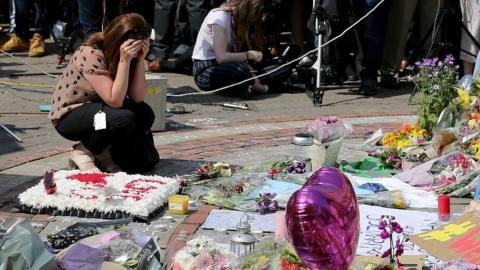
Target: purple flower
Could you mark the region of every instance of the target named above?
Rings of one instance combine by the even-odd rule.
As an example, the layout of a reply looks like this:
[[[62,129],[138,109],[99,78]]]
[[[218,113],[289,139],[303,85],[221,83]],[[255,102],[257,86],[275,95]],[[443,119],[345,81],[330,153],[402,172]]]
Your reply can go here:
[[[378,227],[380,230],[384,230],[386,228],[387,224],[388,223],[384,220],[381,220],[379,223]]]
[[[455,59],[453,55],[451,54],[447,54],[444,60],[445,64],[446,63],[449,65],[453,65]]]
[[[441,87],[437,84],[433,84],[432,86],[432,90],[439,90],[440,88]]]
[[[390,256],[391,254],[391,250],[389,249],[387,250],[382,254],[381,258],[385,258]]]
[[[276,193],[265,193],[263,194],[259,194],[259,198],[255,199],[257,207],[260,213],[264,214],[270,212],[276,211],[278,208],[278,202],[272,199],[276,196]]]
[[[391,236],[390,235],[386,229],[383,229],[381,233],[380,232],[380,237],[383,239],[387,239]]]
[[[404,247],[403,243],[400,242],[400,239],[398,239],[396,240],[395,249],[395,256],[397,256],[397,257],[402,255],[404,251]]]
[[[409,64],[406,68],[407,70],[412,71],[414,70],[414,66],[410,65]]]
[[[391,225],[394,232],[395,230],[395,232],[400,234],[401,233],[403,232],[403,228],[396,222],[392,222]]]

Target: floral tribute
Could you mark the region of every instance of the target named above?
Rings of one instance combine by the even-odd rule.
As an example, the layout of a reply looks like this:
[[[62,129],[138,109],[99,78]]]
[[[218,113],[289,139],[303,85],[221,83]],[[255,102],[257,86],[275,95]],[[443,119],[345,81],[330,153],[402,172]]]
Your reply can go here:
[[[164,205],[167,201],[169,196],[178,192],[180,186],[177,179],[154,176],[130,175],[121,172],[112,174],[104,173],[86,173],[75,170],[69,171],[60,170],[54,174],[56,186],[56,192],[50,195],[45,192],[42,178],[40,183],[28,189],[18,196],[20,203],[27,206],[38,209],[49,208],[55,208],[61,211],[68,210],[73,210],[96,211],[110,213],[121,211],[132,215],[147,216],[158,208]]]
[[[234,254],[227,250],[217,248],[214,244],[213,240],[205,237],[201,237],[188,241],[186,246],[175,254],[172,265],[172,270],[233,270],[240,269],[240,264],[238,258]]]
[[[453,85],[458,78],[458,66],[454,65],[455,60],[452,55],[447,55],[444,59],[440,60],[439,58],[426,59],[416,62],[414,66],[407,67],[407,69],[417,72],[411,79],[419,89],[421,94],[420,101],[419,120],[421,128],[431,132],[435,129],[440,114],[450,103],[452,99],[458,97],[458,93],[454,89]]]
[[[475,182],[472,181],[478,173],[480,169],[479,164],[471,157],[461,152],[447,156],[446,163],[446,167],[439,173],[435,176],[435,181],[432,186],[437,194],[448,194],[455,197],[461,197],[474,190],[475,188]]]
[[[342,138],[347,134],[347,130],[344,124],[338,117],[332,116],[322,116],[309,123],[305,125],[305,132],[310,133],[317,140],[323,143]]]
[[[404,148],[425,143],[429,138],[427,130],[419,128],[419,124],[418,123],[414,125],[406,125],[402,128],[400,132],[391,132],[384,135],[383,140],[383,145],[389,147]]]
[[[277,211],[277,210],[279,206],[277,200],[274,200],[277,194],[275,193],[266,193],[262,194],[259,194],[259,197],[255,199],[257,208],[260,213],[264,214]]]
[[[181,182],[182,187],[187,188],[198,182],[205,180],[223,177],[231,177],[235,171],[233,167],[226,163],[218,162],[214,163],[207,163],[199,167],[194,175],[186,178],[183,180]]]
[[[286,270],[308,270],[309,268],[305,265],[300,257],[296,253],[291,244],[286,241],[267,237],[256,245],[254,252],[247,257],[244,262],[243,267],[238,269],[251,270],[269,270],[273,269]]]
[[[410,240],[403,235],[403,229],[399,223],[395,221],[395,217],[393,216],[384,215],[379,223],[378,227],[381,231],[379,235],[382,239],[390,241],[390,247],[384,251],[381,257],[384,258],[389,258],[390,264],[395,264],[395,263],[399,266],[401,265],[399,259],[400,256],[403,255],[404,249],[404,242],[408,242]]]

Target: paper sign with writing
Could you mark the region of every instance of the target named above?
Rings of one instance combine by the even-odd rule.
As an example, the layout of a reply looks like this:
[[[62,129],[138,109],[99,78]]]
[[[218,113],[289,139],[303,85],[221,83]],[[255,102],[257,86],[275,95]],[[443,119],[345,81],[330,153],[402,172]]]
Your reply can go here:
[[[432,213],[421,211],[413,211],[392,209],[365,205],[360,205],[360,235],[357,250],[357,255],[372,256],[380,256],[385,250],[389,248],[389,241],[382,239],[379,235],[381,230],[378,229],[378,225],[382,215],[386,215],[395,216],[397,222],[402,225],[405,235],[412,235],[433,230],[438,226],[437,213]],[[438,263],[438,260],[420,247],[410,242],[405,242],[404,253],[406,255],[422,255],[426,256],[425,264],[429,265]]]
[[[444,226],[434,230],[418,234],[411,237],[412,242],[419,246],[440,259],[446,261],[456,259],[462,259],[471,264],[480,265],[480,212],[478,211],[466,213],[454,221]]]

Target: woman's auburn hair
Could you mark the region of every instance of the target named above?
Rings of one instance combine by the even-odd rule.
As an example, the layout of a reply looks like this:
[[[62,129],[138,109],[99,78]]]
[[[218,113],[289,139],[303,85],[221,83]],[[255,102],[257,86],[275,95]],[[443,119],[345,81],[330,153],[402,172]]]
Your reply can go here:
[[[222,7],[232,11],[232,15],[234,20],[234,28],[239,43],[242,48],[252,50],[261,50],[265,48],[267,40],[264,27],[262,23],[262,18],[265,12],[265,0],[238,0],[223,4]]]
[[[128,13],[116,17],[107,25],[103,31],[93,34],[85,41],[83,45],[95,47],[100,49],[103,51],[106,67],[110,76],[115,78],[120,56],[120,47],[124,41],[124,37],[126,33],[132,30],[138,30],[144,32],[150,32],[151,28],[142,16],[136,13]]]

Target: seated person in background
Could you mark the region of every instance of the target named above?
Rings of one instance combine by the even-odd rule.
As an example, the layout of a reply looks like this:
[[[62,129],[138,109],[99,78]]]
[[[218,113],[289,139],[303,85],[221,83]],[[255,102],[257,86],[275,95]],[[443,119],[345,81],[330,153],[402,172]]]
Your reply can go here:
[[[52,108],[49,117],[58,132],[67,139],[81,142],[74,146],[71,155],[71,162],[82,171],[99,171],[94,162],[93,155],[103,170],[109,172],[121,170],[129,172],[139,172],[151,170],[155,164],[145,161],[146,156],[145,147],[140,147],[141,140],[145,138],[153,143],[152,135],[150,129],[155,117],[151,108],[143,102],[147,89],[144,66],[144,58],[148,50],[150,33],[151,29],[140,14],[130,13],[116,17],[103,31],[92,35],[74,53],[69,64],[64,71],[53,93]]]
[[[195,82],[201,90],[212,90],[240,82],[253,77],[253,69],[247,62],[260,63],[263,57],[262,50],[267,50],[269,33],[265,30],[274,31],[265,25],[271,25],[275,12],[274,8],[269,1],[257,0],[243,0],[225,3],[219,7],[210,11],[201,26],[195,45],[193,53],[193,74]],[[266,93],[272,85],[288,78],[290,74],[290,68],[287,67],[259,79],[252,80],[239,86],[228,89],[229,93],[241,97],[247,97],[254,93]],[[270,66],[264,70],[271,70],[275,67]]]

